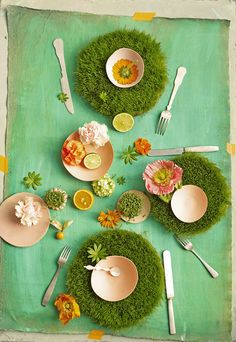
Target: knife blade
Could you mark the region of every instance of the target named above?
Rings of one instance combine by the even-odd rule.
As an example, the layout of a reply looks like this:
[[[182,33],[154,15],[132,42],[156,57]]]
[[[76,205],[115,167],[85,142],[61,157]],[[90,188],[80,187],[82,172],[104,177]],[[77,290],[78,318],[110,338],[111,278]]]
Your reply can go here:
[[[66,94],[68,97],[68,98],[64,103],[68,111],[72,114],[74,114],[74,109],[71,94],[68,80],[65,62],[64,55],[64,47],[63,40],[59,38],[58,38],[53,41],[53,45],[55,49],[56,54],[58,59],[61,71],[61,76],[62,76],[60,80],[62,92]]]
[[[173,304],[174,293],[173,276],[172,271],[171,256],[170,251],[166,250],[163,253],[163,260],[165,277],[166,295],[168,302],[168,308],[169,326],[169,330],[171,335],[176,333],[175,322]]]
[[[194,146],[190,147],[182,147],[178,148],[162,149],[151,149],[148,154],[148,156],[156,156],[175,155],[182,154],[185,152],[212,152],[219,151],[219,146]]]

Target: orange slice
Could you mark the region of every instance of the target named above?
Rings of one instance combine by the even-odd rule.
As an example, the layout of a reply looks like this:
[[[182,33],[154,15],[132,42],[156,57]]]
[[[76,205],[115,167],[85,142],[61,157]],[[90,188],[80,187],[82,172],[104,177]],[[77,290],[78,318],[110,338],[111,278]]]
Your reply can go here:
[[[94,197],[91,191],[87,190],[80,190],[76,191],[73,197],[73,200],[75,207],[81,210],[86,210],[90,209],[93,205],[94,201]]]

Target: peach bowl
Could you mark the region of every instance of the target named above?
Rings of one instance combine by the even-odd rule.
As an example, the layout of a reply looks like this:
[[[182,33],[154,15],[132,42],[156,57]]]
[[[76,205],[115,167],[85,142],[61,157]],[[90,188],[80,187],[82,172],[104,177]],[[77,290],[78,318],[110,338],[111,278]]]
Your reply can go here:
[[[107,301],[116,302],[124,299],[128,297],[135,289],[138,282],[138,272],[136,267],[134,263],[129,259],[125,257],[121,256],[108,256],[107,258],[99,261],[95,266],[106,267],[118,267],[120,270],[120,275],[116,277],[112,276],[109,272],[100,270],[93,270],[91,277],[91,285],[94,292],[101,298]]]

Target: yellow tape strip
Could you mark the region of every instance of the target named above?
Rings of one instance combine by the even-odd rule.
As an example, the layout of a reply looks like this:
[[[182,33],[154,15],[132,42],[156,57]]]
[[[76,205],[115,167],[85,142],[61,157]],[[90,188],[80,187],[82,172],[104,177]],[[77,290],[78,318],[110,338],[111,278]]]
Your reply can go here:
[[[104,334],[104,331],[100,330],[92,330],[88,335],[88,339],[99,340],[101,340]]]
[[[235,144],[227,143],[226,149],[229,154],[234,155],[235,155],[236,151],[236,145]]]
[[[0,171],[5,172],[3,173],[8,173],[8,159],[4,156],[0,155]]]
[[[135,12],[133,16],[133,20],[140,21],[151,21],[156,14],[156,12]]]

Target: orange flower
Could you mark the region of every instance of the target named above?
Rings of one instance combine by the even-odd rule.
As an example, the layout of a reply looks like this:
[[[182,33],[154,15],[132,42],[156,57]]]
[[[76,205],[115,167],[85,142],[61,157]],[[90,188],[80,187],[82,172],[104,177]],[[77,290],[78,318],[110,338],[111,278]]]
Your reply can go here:
[[[98,220],[103,227],[108,228],[115,228],[120,220],[120,216],[118,211],[116,210],[108,210],[107,213],[103,212],[100,212],[99,217],[98,215]]]
[[[136,64],[131,61],[127,59],[120,59],[119,61],[114,64],[112,70],[114,79],[120,84],[130,84],[136,81],[136,80],[138,76],[138,69]]]
[[[142,155],[147,155],[151,148],[151,145],[148,140],[143,138],[141,138],[137,139],[134,143],[136,152]]]
[[[68,294],[62,294],[58,296],[55,301],[54,304],[57,308],[59,312],[59,319],[63,325],[67,324],[70,320],[80,316],[80,310],[79,306],[75,300],[76,299],[72,296]]]

